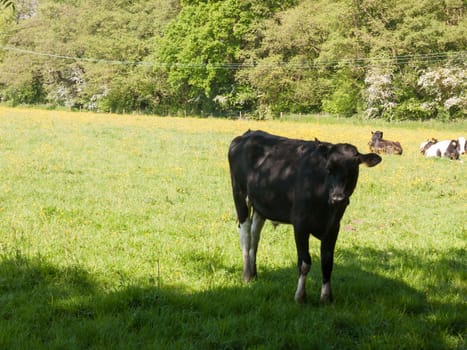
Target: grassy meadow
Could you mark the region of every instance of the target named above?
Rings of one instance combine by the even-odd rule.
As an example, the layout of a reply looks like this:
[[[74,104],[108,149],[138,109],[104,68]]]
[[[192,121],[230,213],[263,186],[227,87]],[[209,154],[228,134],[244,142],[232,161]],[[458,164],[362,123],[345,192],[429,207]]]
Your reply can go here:
[[[379,122],[320,118],[266,122],[90,114],[0,107],[0,349],[466,349],[467,321],[467,204],[466,162],[423,158],[418,149],[420,142],[432,136],[440,139],[467,136],[467,121],[454,124],[421,123],[391,124]],[[359,183],[342,221],[336,249],[333,277],[334,305],[319,305],[320,280],[319,241],[310,238],[313,265],[308,280],[308,303],[303,306],[295,305],[293,297],[297,281],[295,245],[291,226],[265,224],[258,254],[258,280],[247,285],[241,281],[242,262],[226,154],[231,139],[251,127],[290,137],[352,143],[367,153],[371,130],[383,130],[385,138],[402,142],[403,156],[383,156],[383,162],[375,168],[361,168]]]

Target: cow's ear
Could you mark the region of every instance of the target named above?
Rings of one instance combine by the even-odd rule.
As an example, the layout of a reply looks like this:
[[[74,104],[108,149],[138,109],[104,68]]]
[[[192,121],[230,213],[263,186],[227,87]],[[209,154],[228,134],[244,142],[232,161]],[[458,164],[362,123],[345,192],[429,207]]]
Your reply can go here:
[[[371,167],[375,166],[381,162],[382,160],[382,158],[378,155],[374,153],[370,153],[366,154],[360,154],[358,155],[360,162],[361,163],[365,164],[369,167]]]
[[[317,148],[317,152],[326,159],[328,158],[329,152],[330,151],[328,146],[326,144],[320,143]]]

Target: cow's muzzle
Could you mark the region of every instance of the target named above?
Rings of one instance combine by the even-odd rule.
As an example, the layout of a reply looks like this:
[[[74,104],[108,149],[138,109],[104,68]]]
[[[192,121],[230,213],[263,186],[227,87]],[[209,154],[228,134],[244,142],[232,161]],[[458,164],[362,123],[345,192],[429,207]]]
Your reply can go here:
[[[329,200],[330,204],[339,204],[345,202],[347,198],[346,197],[343,193],[333,193],[335,194],[331,194]]]

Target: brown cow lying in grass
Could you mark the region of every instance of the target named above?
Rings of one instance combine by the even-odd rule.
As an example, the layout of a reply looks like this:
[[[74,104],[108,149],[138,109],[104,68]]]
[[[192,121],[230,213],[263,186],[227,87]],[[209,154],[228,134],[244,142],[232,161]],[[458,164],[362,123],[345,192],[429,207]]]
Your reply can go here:
[[[383,140],[383,131],[376,131],[372,133],[372,140],[368,143],[372,152],[379,154],[394,154],[401,155],[403,151],[401,144],[399,142],[395,141]]]

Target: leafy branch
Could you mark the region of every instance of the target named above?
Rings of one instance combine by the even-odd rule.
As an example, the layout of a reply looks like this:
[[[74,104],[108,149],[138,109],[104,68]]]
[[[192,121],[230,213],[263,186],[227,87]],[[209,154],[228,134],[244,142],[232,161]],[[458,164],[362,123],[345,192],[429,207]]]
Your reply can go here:
[[[6,9],[6,8],[11,7],[14,9],[15,9],[15,5],[14,5],[13,1],[9,0],[0,0],[0,6]]]

